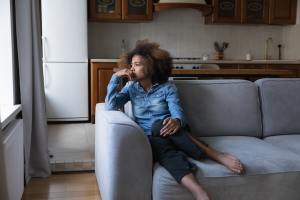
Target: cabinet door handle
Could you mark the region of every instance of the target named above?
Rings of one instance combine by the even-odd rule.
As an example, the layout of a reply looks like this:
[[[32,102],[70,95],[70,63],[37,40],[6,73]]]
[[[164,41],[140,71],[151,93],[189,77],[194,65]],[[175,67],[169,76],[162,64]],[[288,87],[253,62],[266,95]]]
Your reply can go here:
[[[47,60],[46,45],[47,40],[45,36],[42,36],[42,41],[43,55],[43,59],[42,57],[43,62],[46,62]]]
[[[49,83],[48,82],[48,76],[47,69],[48,71],[47,66],[48,65],[44,63],[43,66],[44,81],[44,87],[47,88]]]

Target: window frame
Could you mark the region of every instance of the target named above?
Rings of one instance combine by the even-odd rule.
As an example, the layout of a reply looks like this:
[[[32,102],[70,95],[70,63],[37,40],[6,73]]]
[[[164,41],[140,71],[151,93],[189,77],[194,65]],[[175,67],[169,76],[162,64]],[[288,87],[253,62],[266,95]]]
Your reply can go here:
[[[0,51],[1,65],[0,74],[0,105],[14,106],[15,102],[15,85],[17,80],[14,80],[14,63],[15,54],[14,49],[14,39],[15,33],[14,28],[13,9],[12,0],[4,0],[4,6],[1,6],[0,11],[0,20],[4,27],[0,35],[0,40],[2,44],[0,48],[2,48]]]

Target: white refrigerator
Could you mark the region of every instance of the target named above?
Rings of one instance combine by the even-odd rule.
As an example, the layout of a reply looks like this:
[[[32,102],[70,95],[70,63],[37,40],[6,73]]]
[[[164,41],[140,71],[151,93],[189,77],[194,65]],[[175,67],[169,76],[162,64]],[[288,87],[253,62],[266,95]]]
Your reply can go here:
[[[88,120],[88,59],[87,36],[87,0],[41,0],[42,24],[43,58],[44,86],[45,84],[46,105],[46,109],[48,121],[84,121]]]

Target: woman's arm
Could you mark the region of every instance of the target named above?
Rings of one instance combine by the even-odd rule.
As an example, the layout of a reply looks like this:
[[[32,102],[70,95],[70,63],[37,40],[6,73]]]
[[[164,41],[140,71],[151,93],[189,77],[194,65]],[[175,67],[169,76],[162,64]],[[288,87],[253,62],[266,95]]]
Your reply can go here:
[[[171,118],[180,120],[181,127],[182,127],[186,125],[186,120],[184,116],[183,110],[181,106],[177,90],[176,86],[173,84],[169,84],[167,89],[167,93],[166,100],[168,104],[169,110],[171,114]]]
[[[121,77],[114,73],[107,87],[107,94],[105,100],[105,110],[117,110],[122,109],[125,103],[130,100],[129,91],[130,84],[126,84],[119,93],[118,90],[119,84],[121,80]]]
[[[164,119],[163,123],[164,127],[160,130],[160,135],[164,136],[171,135],[175,133],[182,127],[186,125],[186,121],[184,117],[183,110],[180,104],[180,101],[178,95],[176,86],[173,84],[168,84],[166,90],[166,100],[168,104],[170,115],[171,113],[171,117]]]

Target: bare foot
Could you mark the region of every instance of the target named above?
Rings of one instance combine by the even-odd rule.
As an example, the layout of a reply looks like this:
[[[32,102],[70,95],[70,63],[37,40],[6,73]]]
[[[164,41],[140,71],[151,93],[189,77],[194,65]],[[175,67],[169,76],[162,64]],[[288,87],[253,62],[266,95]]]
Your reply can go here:
[[[227,153],[220,152],[216,150],[209,146],[207,146],[200,142],[196,139],[190,135],[189,136],[196,144],[199,148],[203,149],[208,157],[222,164],[235,173],[240,174],[244,173],[244,170],[241,162],[235,157]]]
[[[227,153],[220,152],[216,152],[217,154],[216,159],[217,157],[217,161],[218,161],[232,171],[237,174],[242,174],[244,171],[242,164],[239,159]]]

